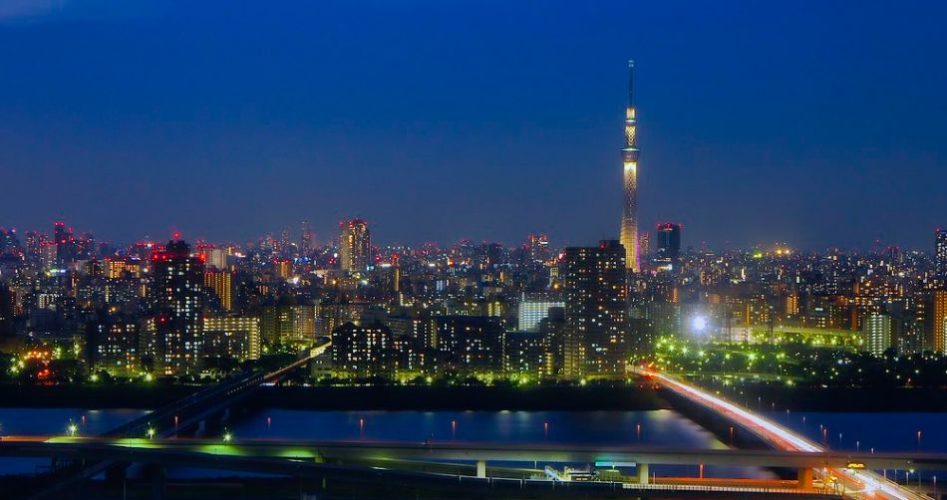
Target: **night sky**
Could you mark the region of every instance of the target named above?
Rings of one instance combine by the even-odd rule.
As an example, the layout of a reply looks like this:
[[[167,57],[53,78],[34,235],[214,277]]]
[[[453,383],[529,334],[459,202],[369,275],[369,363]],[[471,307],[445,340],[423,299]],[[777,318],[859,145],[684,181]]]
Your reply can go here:
[[[336,236],[338,220],[357,215],[370,221],[375,241],[409,243],[466,239],[520,243],[529,232],[548,232],[554,244],[590,244],[604,237],[616,238],[621,210],[621,150],[627,59],[636,59],[639,130],[641,226],[650,230],[659,219],[684,223],[684,245],[728,248],[782,240],[803,249],[868,248],[877,240],[930,250],[935,226],[947,225],[947,2],[561,2],[455,1],[405,2],[149,2],[6,0],[0,3],[0,226],[49,230],[55,217],[107,240],[126,242],[146,236],[165,240],[175,228],[187,238],[238,242],[310,220],[320,243]]]

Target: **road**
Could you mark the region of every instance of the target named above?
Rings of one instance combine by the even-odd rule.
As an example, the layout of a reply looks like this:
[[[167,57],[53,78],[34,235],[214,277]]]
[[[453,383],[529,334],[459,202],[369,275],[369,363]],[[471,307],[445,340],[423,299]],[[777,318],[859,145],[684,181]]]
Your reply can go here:
[[[781,450],[811,453],[821,453],[827,451],[819,445],[781,426],[770,420],[706,391],[681,381],[671,376],[649,370],[641,369],[638,373],[651,379],[680,396],[719,414],[753,433],[774,447]],[[929,500],[928,496],[919,493],[890,481],[871,471],[836,468],[826,468],[819,472],[836,479],[846,487],[846,496],[862,499]]]

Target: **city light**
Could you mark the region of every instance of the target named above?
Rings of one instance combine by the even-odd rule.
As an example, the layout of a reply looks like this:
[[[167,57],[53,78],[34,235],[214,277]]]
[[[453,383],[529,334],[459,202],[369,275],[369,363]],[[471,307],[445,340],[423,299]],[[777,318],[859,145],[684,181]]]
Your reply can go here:
[[[692,330],[699,334],[703,334],[706,330],[708,325],[707,318],[701,315],[699,315],[692,318],[691,322]]]

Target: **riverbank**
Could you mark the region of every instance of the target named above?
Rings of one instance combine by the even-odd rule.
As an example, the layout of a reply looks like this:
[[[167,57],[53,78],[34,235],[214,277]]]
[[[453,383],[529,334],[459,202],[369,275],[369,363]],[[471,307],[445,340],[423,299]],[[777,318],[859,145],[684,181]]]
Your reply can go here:
[[[733,389],[721,394],[752,409],[828,412],[947,412],[947,389],[935,388],[872,388],[868,387],[852,388],[836,388],[765,386],[744,385],[738,388],[743,394],[734,394]]]
[[[273,387],[262,387],[246,401],[249,406],[305,410],[394,410],[573,411],[630,411],[668,408],[668,403],[654,390],[636,385],[617,384],[597,386],[465,387],[459,386]],[[924,388],[824,388],[744,385],[735,390],[731,387],[721,393],[732,400],[754,409],[839,412],[947,412],[947,389]],[[176,385],[100,385],[26,386],[9,384],[0,386],[0,408],[84,408],[113,409],[118,408],[151,409],[180,399],[203,387]]]
[[[623,384],[612,386],[594,386],[472,387],[382,386],[360,387],[262,387],[242,403],[246,406],[304,410],[419,410],[543,411],[648,410],[668,408],[653,389]],[[200,388],[191,386],[143,386],[139,385],[93,386],[34,386],[0,385],[0,407],[17,408],[45,408],[66,407],[108,409],[117,408],[151,409],[184,397]]]

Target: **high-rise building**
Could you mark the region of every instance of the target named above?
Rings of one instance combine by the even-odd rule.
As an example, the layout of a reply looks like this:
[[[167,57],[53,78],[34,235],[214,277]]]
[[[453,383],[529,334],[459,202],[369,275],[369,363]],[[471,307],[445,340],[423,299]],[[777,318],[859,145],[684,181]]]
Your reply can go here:
[[[13,291],[8,288],[4,282],[0,281],[0,339],[14,334],[14,329],[15,297]]]
[[[629,343],[626,338],[627,292],[626,250],[618,241],[604,240],[596,247],[568,247],[565,252],[565,276],[564,281],[566,324],[564,343],[563,376],[576,377],[585,373],[619,375],[624,373]]]
[[[659,270],[668,271],[676,271],[679,267],[679,263],[681,239],[681,226],[678,224],[667,222],[657,225],[656,232],[657,245],[655,255],[655,264]]]
[[[438,316],[435,321],[436,329],[437,348],[447,365],[456,370],[499,370],[502,366],[502,355],[504,330],[498,318],[481,316],[455,316]]]
[[[945,352],[945,344],[947,344],[945,337],[945,332],[947,332],[947,290],[934,290],[933,295],[932,322],[932,330],[933,334],[932,345],[925,346],[927,350],[930,349],[936,352]]]
[[[359,324],[348,322],[332,331],[332,354],[333,366],[335,370],[363,377],[379,375],[383,375],[390,371],[392,354],[392,335],[389,329],[381,323]]]
[[[542,262],[549,258],[549,242],[547,234],[530,234],[528,240],[528,249],[530,260],[537,262]]]
[[[227,261],[228,257],[228,253],[226,248],[208,248],[206,251],[206,266],[221,271],[228,269]]]
[[[95,320],[89,321],[86,325],[86,337],[87,363],[92,371],[105,371],[113,375],[133,375],[138,373],[140,358],[140,348],[139,325],[135,319],[119,315],[109,315],[102,312]]]
[[[942,229],[938,228],[935,232],[935,242],[936,274],[941,277],[947,277],[947,229]]]
[[[367,223],[360,218],[341,222],[340,255],[341,270],[351,273],[364,273],[371,264],[371,252],[370,235]]]
[[[543,333],[537,332],[527,332],[520,331],[506,333],[504,340],[504,346],[503,367],[505,371],[541,377],[547,374],[547,369],[549,365],[546,360],[548,352]]]
[[[634,272],[639,272],[639,260],[637,206],[637,170],[639,154],[636,135],[636,112],[633,99],[633,75],[634,65],[633,61],[629,61],[628,97],[624,130],[625,142],[622,152],[623,162],[623,190],[624,194],[623,211],[620,230],[620,241],[625,251],[625,263],[628,269]]]
[[[153,253],[154,289],[152,294],[156,314],[155,329],[155,368],[161,373],[169,375],[192,374],[199,370],[202,352],[203,330],[203,302],[204,264],[198,257],[190,255],[190,246],[182,240],[171,240],[163,251]]]
[[[225,311],[231,311],[233,306],[232,298],[233,292],[233,276],[231,272],[214,269],[207,269],[204,274],[204,286],[208,289],[213,290],[219,300],[220,308]]]
[[[56,252],[56,258],[57,264],[62,264],[72,262],[74,255],[73,232],[71,228],[67,229],[63,221],[58,221],[54,223],[54,237]]]
[[[261,330],[263,340],[270,345],[280,344],[285,345],[311,343],[315,338],[315,306],[307,304],[297,304],[292,298],[282,297],[277,304],[265,306],[262,312]]]
[[[276,259],[273,265],[274,269],[274,273],[278,278],[283,279],[289,279],[292,275],[292,261],[288,259]]]
[[[226,317],[210,317],[204,318],[204,356],[239,360],[259,359],[261,351],[260,317],[251,317],[224,316]]]
[[[882,356],[886,350],[892,347],[892,317],[888,315],[879,313],[871,313],[865,319],[862,325],[862,330],[865,342],[865,350],[875,356]]]
[[[303,256],[309,256],[314,249],[314,235],[311,229],[311,224],[307,221],[301,221],[300,252]]]
[[[553,307],[564,307],[564,302],[545,299],[529,299],[524,292],[519,304],[518,313],[518,324],[519,330],[533,332],[538,331],[540,322],[549,315],[549,309]]]

